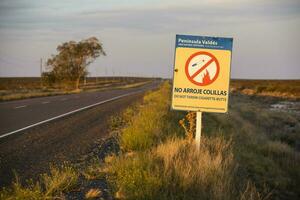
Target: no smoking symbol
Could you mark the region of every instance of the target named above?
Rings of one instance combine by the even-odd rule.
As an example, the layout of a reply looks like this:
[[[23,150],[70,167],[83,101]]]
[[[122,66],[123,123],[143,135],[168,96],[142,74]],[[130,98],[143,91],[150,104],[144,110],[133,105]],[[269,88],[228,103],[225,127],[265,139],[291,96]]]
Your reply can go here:
[[[191,55],[186,62],[185,68],[185,72],[188,79],[193,83],[199,86],[204,86],[208,85],[212,83],[218,78],[220,67],[219,68],[219,63],[215,56],[213,54],[206,52],[198,52]]]

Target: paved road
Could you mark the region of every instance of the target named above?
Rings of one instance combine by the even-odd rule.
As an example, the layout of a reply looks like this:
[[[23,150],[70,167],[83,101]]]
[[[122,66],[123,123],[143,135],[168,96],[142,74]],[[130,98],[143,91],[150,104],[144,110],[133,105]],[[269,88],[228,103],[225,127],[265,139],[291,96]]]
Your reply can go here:
[[[44,173],[49,171],[49,164],[60,164],[65,161],[74,162],[83,155],[89,152],[94,145],[96,141],[106,136],[108,132],[109,126],[108,120],[125,108],[142,98],[144,92],[157,87],[159,83],[155,82],[141,87],[124,90],[118,90],[101,92],[85,93],[80,94],[31,99],[6,103],[1,103],[1,116],[9,116],[12,121],[6,120],[5,124],[0,123],[2,132],[10,131],[35,122],[85,106],[101,101],[125,94],[133,93],[133,94],[69,115],[22,131],[0,139],[0,187],[9,185],[14,178],[14,172],[16,172],[21,180],[30,179],[37,179],[39,174]],[[26,107],[16,108],[23,105],[25,102]],[[13,126],[14,122],[18,126]],[[2,113],[5,110],[6,115]],[[48,101],[50,103],[42,103]],[[63,104],[64,106],[58,105]]]
[[[155,87],[157,84],[157,82],[149,84],[142,87],[123,90],[97,91],[99,92],[89,92],[77,94],[65,95],[54,96],[29,99],[13,101],[0,103],[0,138],[13,132],[23,128],[55,117],[60,116],[72,111],[110,99],[137,92],[146,90]]]

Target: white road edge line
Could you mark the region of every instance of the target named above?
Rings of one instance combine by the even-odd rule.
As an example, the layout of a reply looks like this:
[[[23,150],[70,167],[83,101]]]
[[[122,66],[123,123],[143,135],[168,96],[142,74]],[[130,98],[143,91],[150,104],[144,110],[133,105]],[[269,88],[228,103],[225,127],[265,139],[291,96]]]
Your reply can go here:
[[[27,107],[27,105],[21,105],[23,106],[18,106],[13,109],[17,109]]]
[[[143,92],[143,90],[141,91],[133,92],[126,94],[111,98],[111,99],[106,100],[90,105],[74,110],[58,116],[45,120],[39,122],[25,127],[8,133],[1,135],[0,138],[1,139],[8,136],[33,127],[49,122],[72,114],[89,108],[99,105],[115,100],[120,99],[120,98],[128,96],[142,92]]]
[[[47,104],[51,102],[49,101],[44,101],[46,102],[42,102],[42,104]]]

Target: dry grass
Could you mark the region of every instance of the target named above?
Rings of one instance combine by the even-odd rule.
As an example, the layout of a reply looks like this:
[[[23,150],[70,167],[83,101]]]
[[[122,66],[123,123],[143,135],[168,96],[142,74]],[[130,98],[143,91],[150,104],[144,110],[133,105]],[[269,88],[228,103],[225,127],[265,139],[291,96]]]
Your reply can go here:
[[[267,197],[268,192],[262,193],[256,187],[247,177],[239,177],[237,173],[238,164],[234,156],[234,144],[231,137],[226,137],[222,134],[211,137],[202,136],[201,148],[199,151],[195,149],[195,145],[190,139],[190,134],[194,129],[194,116],[191,112],[181,121],[184,113],[171,111],[171,113],[168,108],[170,104],[169,99],[165,97],[170,95],[170,89],[167,82],[159,90],[145,96],[143,105],[138,107],[135,115],[130,114],[125,121],[129,122],[125,128],[121,131],[120,139],[123,153],[118,156],[111,156],[106,160],[105,165],[98,164],[98,167],[105,171],[116,198],[133,200],[142,199],[146,200],[155,199],[189,200],[198,199],[263,199]],[[180,128],[180,123],[184,128]]]
[[[152,81],[154,79],[144,78],[124,78],[120,77],[116,78],[99,78],[99,80],[95,78],[88,78],[87,84],[80,84],[80,90],[74,90],[72,83],[58,84],[51,86],[47,86],[46,84],[42,84],[40,78],[36,77],[27,78],[23,77],[21,78],[0,78],[0,101],[18,100],[28,98],[50,96],[68,94],[78,93],[84,91],[99,91],[107,89],[127,89],[137,87],[139,87]]]
[[[284,113],[275,113],[267,110],[265,104],[260,105],[255,99],[244,96],[238,95],[231,99],[230,111],[228,115],[220,114],[205,114],[203,120],[204,124],[200,150],[195,150],[195,144],[190,140],[193,135],[195,122],[195,115],[190,113],[170,111],[170,85],[166,82],[159,90],[146,95],[142,104],[128,109],[119,117],[112,120],[113,129],[120,132],[119,139],[122,150],[119,155],[112,155],[105,158],[105,163],[96,160],[83,174],[88,179],[94,179],[106,177],[110,184],[112,191],[117,199],[138,200],[151,200],[155,199],[164,200],[233,199],[248,200],[285,199],[298,199],[299,195],[300,171],[300,158],[299,153],[296,149],[299,139],[299,132],[300,122],[296,115]],[[50,196],[59,195],[73,186],[65,186],[65,182],[69,178],[63,178],[61,184],[58,178],[42,178],[41,182],[24,187],[17,181],[9,194],[10,199],[15,199],[12,194],[24,199],[32,196],[32,199],[38,199],[46,194],[48,190]],[[61,173],[52,172],[50,177],[64,177]],[[90,196],[97,195],[96,191],[91,191]],[[47,184],[49,188],[61,188],[61,189],[45,189]],[[120,131],[118,125],[123,127]]]
[[[98,189],[91,189],[85,194],[85,198],[88,199],[94,199],[102,196],[102,191]]]
[[[239,91],[245,94],[252,95],[273,96],[279,97],[296,98],[300,98],[300,80],[232,80],[230,86],[232,91]]]
[[[259,191],[258,192],[256,186],[251,182],[249,181],[246,186],[246,187],[245,191],[242,192],[240,196],[240,200],[265,200],[270,199],[271,195],[271,193],[265,192],[263,192],[268,194],[264,196],[263,197]]]
[[[143,199],[147,200],[156,199],[160,199],[158,195],[160,190],[163,185],[160,177],[155,168],[155,164],[150,154],[140,153],[131,156],[126,156],[114,157],[111,163],[106,166],[106,170],[108,174],[108,179],[110,183],[112,189],[115,196],[119,198],[132,199]]]
[[[142,82],[141,82],[129,84],[122,86],[117,87],[114,89],[126,89],[138,87],[142,86],[151,82],[152,81],[144,81]]]
[[[37,97],[42,97],[60,95],[71,94],[75,94],[81,92],[80,90],[65,91],[59,90],[54,90],[52,91],[47,90],[43,91],[30,91],[14,92],[10,92],[2,93],[0,97],[0,101],[6,101],[23,99]]]
[[[221,137],[219,138],[203,138],[201,150],[197,151],[194,144],[184,139],[171,139],[145,152],[127,153],[117,156],[111,157],[104,167],[108,175],[108,179],[115,193],[115,198],[132,200],[141,199],[156,199],[165,200],[169,199],[176,200],[189,200],[208,199],[212,200],[251,199],[267,199],[268,196],[262,195],[249,180],[247,184],[236,181],[236,164],[233,158],[232,142]]]
[[[41,87],[41,79],[38,77],[13,77],[11,78],[0,78],[0,90],[14,90],[31,89],[40,89]]]
[[[78,174],[74,168],[65,165],[61,167],[51,167],[49,174],[42,174],[39,181],[35,183],[31,181],[24,185],[21,184],[17,177],[16,180],[13,184],[11,188],[4,188],[0,193],[0,199],[13,200],[31,200],[54,199],[62,199],[64,193],[69,191],[75,187],[78,179]]]
[[[41,176],[41,180],[45,187],[45,196],[53,196],[57,194],[61,194],[62,192],[66,192],[73,188],[77,185],[76,184],[78,177],[78,173],[71,167],[67,166],[63,166],[61,169],[51,166],[50,169],[50,173],[48,174],[44,174]]]
[[[205,134],[217,137],[220,130],[227,137],[231,137],[234,142],[233,149],[234,157],[238,164],[238,173],[240,178],[248,177],[253,184],[255,184],[256,188],[261,194],[268,195],[268,191],[272,193],[271,199],[296,199],[300,195],[298,188],[300,181],[300,164],[299,143],[300,139],[299,134],[300,122],[298,116],[292,113],[284,112],[279,113],[268,110],[268,102],[264,99],[246,96],[236,95],[231,100],[231,105],[229,115],[211,114],[205,114],[203,122],[204,126]]]
[[[31,181],[26,187],[20,183],[18,178],[16,178],[16,181],[15,181],[10,189],[3,189],[0,193],[0,199],[7,200],[39,200],[44,199],[45,196],[42,190],[42,188],[40,184],[39,183],[35,184],[34,185]]]
[[[177,197],[173,199],[233,199],[234,195],[232,184],[233,185],[234,166],[233,155],[230,146],[231,146],[230,142],[220,138],[211,139],[203,138],[201,150],[197,150],[194,143],[191,143],[186,140],[171,140],[157,147],[154,152],[163,163],[162,177],[163,177],[166,192]]]
[[[164,98],[163,94],[170,94],[170,86],[166,84],[158,91],[152,92],[144,97],[144,106],[139,108],[140,112],[132,117],[132,120],[130,120],[130,125],[123,129],[120,140],[122,149],[127,151],[138,150],[143,150],[147,149],[156,144],[163,139],[164,135],[162,131],[162,127],[164,126],[164,119],[169,108],[168,98]]]
[[[97,159],[95,159],[82,171],[82,175],[88,180],[93,180],[105,177],[105,174],[106,172],[100,163],[101,163],[101,161]]]

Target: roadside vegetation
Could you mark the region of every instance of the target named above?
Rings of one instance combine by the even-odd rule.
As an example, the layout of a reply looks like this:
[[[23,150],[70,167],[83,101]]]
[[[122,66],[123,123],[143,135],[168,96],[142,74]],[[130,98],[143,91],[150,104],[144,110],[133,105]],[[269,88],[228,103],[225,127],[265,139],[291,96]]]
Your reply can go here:
[[[300,80],[232,80],[231,83],[231,90],[234,91],[238,91],[248,95],[253,95],[270,96],[288,98],[295,98],[299,99],[300,97]]]
[[[124,89],[141,86],[152,79],[147,78],[125,77],[89,77],[85,80],[81,77],[79,84],[79,89],[74,89],[74,83],[66,81],[54,82],[44,76],[43,76],[42,80],[39,78],[28,77],[16,78],[0,78],[0,101],[4,101],[21,99],[56,95],[71,94],[86,91],[91,91],[104,90],[109,88],[116,89]],[[278,80],[231,80],[231,91],[241,93],[248,95],[270,96],[282,98],[296,99],[300,99],[300,80],[286,80],[282,81]]]
[[[126,124],[118,136],[122,152],[107,158],[105,164],[99,163],[98,170],[105,174],[110,184],[115,197],[119,199],[298,199],[300,179],[299,137],[300,123],[296,115],[289,113],[280,113],[272,111],[266,108],[264,103],[247,96],[239,95],[231,98],[230,114],[213,114],[205,113],[203,132],[200,151],[196,150],[192,139],[195,127],[195,114],[182,112],[170,111],[170,85],[166,82],[160,90],[145,96],[143,105],[138,107],[136,111],[127,111],[124,116]]]
[[[145,78],[125,77],[102,77],[98,78],[94,77],[86,78],[86,84],[83,78],[80,83],[79,89],[75,90],[70,84],[66,83],[61,83],[49,85],[41,82],[40,78],[0,78],[0,101],[6,101],[37,97],[50,96],[68,94],[72,94],[89,91],[99,91],[109,89],[125,89],[137,87],[141,86],[148,83],[154,79]]]
[[[87,180],[107,180],[109,187],[109,193],[116,199],[139,200],[151,200],[155,199],[164,200],[196,200],[200,199],[225,200],[237,199],[241,200],[292,199],[299,199],[300,193],[298,188],[300,184],[300,159],[299,155],[300,145],[300,126],[299,115],[295,113],[271,111],[262,98],[237,94],[232,95],[230,102],[229,114],[221,114],[205,113],[203,121],[203,131],[200,150],[196,150],[193,138],[195,127],[195,113],[191,112],[170,111],[170,101],[171,87],[169,83],[165,82],[160,89],[149,93],[144,96],[143,102],[127,109],[119,116],[112,117],[111,128],[114,140],[119,146],[118,151],[112,152],[103,159],[95,159],[83,168],[72,174],[70,183],[81,182],[75,177],[83,177]],[[17,182],[9,189],[5,189],[1,196],[10,199],[22,199],[20,195],[27,195],[25,199],[31,195],[37,195],[37,200],[47,194],[47,198],[64,197],[74,185],[68,186],[59,182],[67,179],[58,179],[54,177],[70,177],[66,175],[52,172],[39,182],[25,187]],[[103,191],[96,184],[92,189],[85,190],[85,199],[101,198]],[[49,182],[55,182],[58,189],[52,189],[47,193]]]
[[[67,165],[62,165],[64,166],[58,167],[50,166],[50,174],[44,174],[40,175],[39,181],[35,182],[30,180],[25,184],[21,184],[17,177],[11,188],[5,188],[1,191],[0,195],[0,199],[7,200],[31,200],[54,199],[61,199],[63,193],[65,193],[71,190],[76,186],[78,179],[79,175],[77,171],[73,168]]]

